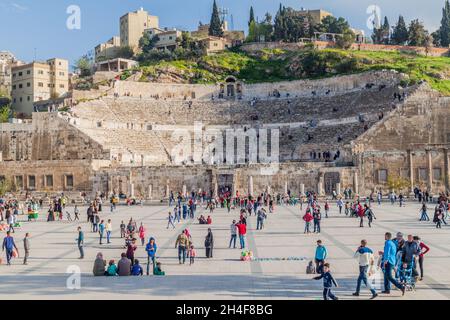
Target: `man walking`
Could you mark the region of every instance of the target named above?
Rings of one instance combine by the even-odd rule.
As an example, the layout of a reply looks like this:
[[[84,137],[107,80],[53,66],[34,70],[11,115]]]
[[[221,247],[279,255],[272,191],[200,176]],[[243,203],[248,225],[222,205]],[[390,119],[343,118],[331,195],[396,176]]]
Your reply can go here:
[[[26,233],[24,239],[23,238],[24,248],[24,256],[23,265],[27,265],[27,261],[29,256],[30,247],[30,243],[29,239],[30,235],[29,233]]]
[[[80,254],[80,258],[78,259],[84,259],[84,251],[83,247],[84,241],[84,234],[80,227],[77,228],[78,234],[78,236],[76,240],[77,242],[78,247]]]
[[[359,276],[357,281],[357,285],[356,292],[352,296],[359,296],[361,284],[362,281],[366,286],[371,291],[372,295],[371,299],[375,299],[378,295],[375,290],[371,287],[370,283],[367,278],[367,275],[370,274],[369,270],[374,264],[374,260],[373,251],[367,247],[367,241],[362,239],[361,245],[356,251],[354,255],[355,258],[359,259]]]
[[[240,244],[241,249],[244,249],[245,247],[245,238],[247,230],[246,229],[246,224],[242,223],[244,222],[239,222],[236,226],[238,230],[239,234]]]
[[[237,248],[236,247],[237,229],[236,222],[234,219],[230,227],[230,232],[231,236],[229,244],[229,247],[230,249],[233,242],[233,249]]]
[[[385,243],[383,255],[384,277],[384,289],[383,294],[390,294],[391,285],[389,284],[394,284],[397,288],[401,290],[403,296],[405,293],[405,286],[401,285],[398,281],[393,278],[392,273],[393,269],[396,264],[396,255],[397,249],[395,244],[392,240],[392,234],[388,232],[385,235]]]
[[[175,248],[177,248],[178,245],[178,254],[179,264],[185,264],[186,256],[186,251],[188,247],[189,243],[189,240],[185,233],[185,230],[183,230],[178,237],[175,244]]]
[[[18,254],[18,250],[16,245],[14,241],[14,238],[10,235],[10,231],[7,231],[7,234],[3,241],[2,250],[3,251],[5,251],[6,248],[7,265],[11,265],[11,259],[13,255],[13,250],[15,249],[17,252]]]

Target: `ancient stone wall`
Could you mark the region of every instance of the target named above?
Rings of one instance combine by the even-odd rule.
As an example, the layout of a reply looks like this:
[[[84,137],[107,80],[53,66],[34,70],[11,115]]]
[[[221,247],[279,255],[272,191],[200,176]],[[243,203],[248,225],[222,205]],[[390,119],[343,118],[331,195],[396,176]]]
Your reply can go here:
[[[279,92],[284,98],[288,93],[291,97],[300,96],[310,96],[312,91],[316,91],[318,95],[324,94],[329,91],[332,94],[361,89],[368,83],[391,85],[400,81],[403,76],[395,71],[377,71],[354,75],[340,76],[317,80],[307,80],[289,81],[273,83],[251,84],[244,84],[242,90],[242,100],[249,100],[256,98],[267,99],[275,93],[273,92]],[[185,100],[210,100],[213,95],[216,99],[219,95],[220,89],[220,85],[180,84],[173,84],[153,83],[122,81],[116,81],[114,85],[114,90],[109,92],[110,96],[114,93],[120,96],[128,96],[138,98],[151,98],[157,95],[160,99]]]

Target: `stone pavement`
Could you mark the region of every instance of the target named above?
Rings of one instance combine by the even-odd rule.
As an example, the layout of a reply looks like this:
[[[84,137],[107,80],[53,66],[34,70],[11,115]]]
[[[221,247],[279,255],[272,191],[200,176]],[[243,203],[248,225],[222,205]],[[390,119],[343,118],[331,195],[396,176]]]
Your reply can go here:
[[[432,222],[419,222],[419,204],[409,203],[403,209],[386,203],[381,206],[374,205],[374,211],[377,218],[372,228],[359,228],[359,220],[340,215],[333,203],[330,218],[322,220],[322,233],[318,235],[303,235],[304,225],[299,207],[276,207],[275,214],[269,214],[264,230],[256,231],[256,220],[254,216],[248,219],[249,227],[247,241],[256,258],[272,258],[307,257],[304,261],[265,260],[246,262],[239,261],[240,249],[228,249],[229,229],[232,220],[239,217],[238,209],[229,214],[223,209],[217,209],[212,216],[215,246],[213,259],[205,260],[203,244],[208,227],[189,220],[176,224],[176,230],[166,229],[168,206],[121,207],[111,215],[108,207],[101,217],[106,220],[111,217],[113,224],[113,235],[112,244],[99,246],[97,234],[91,233],[86,222],[85,208],[80,208],[82,222],[46,222],[43,213],[38,222],[24,222],[14,235],[22,255],[22,240],[25,232],[31,232],[31,255],[27,266],[21,265],[21,259],[13,259],[13,266],[0,265],[0,299],[214,299],[321,299],[322,281],[314,281],[305,272],[307,262],[313,258],[317,239],[322,239],[328,250],[332,271],[340,286],[334,292],[342,299],[352,299],[358,273],[357,261],[352,257],[361,239],[367,239],[370,247],[376,252],[383,249],[385,231],[419,235],[432,250],[425,256],[425,279],[418,284],[416,292],[409,292],[402,298],[399,291],[393,290],[389,297],[380,295],[379,299],[450,299],[450,274],[446,271],[450,261],[449,227],[445,226],[440,230],[435,228]],[[97,253],[102,252],[106,260],[119,260],[125,242],[120,237],[119,226],[122,219],[126,224],[131,216],[147,227],[147,236],[156,237],[159,258],[167,277],[92,277],[93,262]],[[174,247],[176,238],[180,231],[186,227],[190,230],[197,252],[196,263],[192,266],[178,264],[177,251]],[[69,290],[65,284],[70,275],[66,270],[73,264],[81,269],[81,289]],[[77,235],[76,229],[80,224],[85,232],[85,259],[80,261],[75,239]],[[136,256],[142,263],[146,263],[146,251],[139,245]],[[363,287],[359,299],[368,299],[371,293]],[[197,214],[209,214],[202,209]]]

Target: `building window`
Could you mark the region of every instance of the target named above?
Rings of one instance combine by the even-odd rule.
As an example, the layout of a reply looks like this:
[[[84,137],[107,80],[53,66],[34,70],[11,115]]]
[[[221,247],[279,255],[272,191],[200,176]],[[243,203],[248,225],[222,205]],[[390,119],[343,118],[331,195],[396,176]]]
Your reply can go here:
[[[418,177],[419,181],[427,181],[428,177],[427,170],[426,168],[419,168],[418,171]]]
[[[23,100],[22,96],[21,98],[20,96],[19,101],[22,102]]]
[[[387,170],[385,169],[379,169],[378,172],[378,182],[381,183],[386,183],[387,181]]]
[[[433,181],[440,181],[442,178],[441,168],[434,168],[433,171]]]
[[[30,101],[31,100],[30,96],[27,96],[27,101]]]
[[[45,178],[45,186],[48,187],[53,187],[53,175],[46,175]]]
[[[21,72],[19,72],[19,76],[22,76],[24,74]]]
[[[44,84],[41,82],[39,82],[38,85],[38,87],[44,87]]]
[[[38,70],[38,74],[41,75],[45,74],[44,73],[44,71],[42,70]]]
[[[23,85],[21,84],[19,84],[19,89],[22,89],[23,87]]]
[[[16,73],[13,73],[13,78],[17,77],[16,76]]]
[[[61,76],[64,76],[66,74],[63,72],[59,72],[60,77]]]
[[[30,75],[31,73],[31,71],[29,70],[27,70],[27,75]]]
[[[73,188],[74,184],[74,182],[73,175],[66,175],[65,178],[65,186],[68,190],[69,189]]]
[[[29,81],[27,84],[27,87],[30,87],[31,85],[31,83]]]
[[[16,85],[13,85],[12,88],[12,90],[16,90]]]
[[[61,88],[65,88],[64,84],[60,84],[59,87]]]
[[[15,184],[18,189],[23,189],[23,176],[16,176],[15,179]]]
[[[28,188],[31,189],[35,189],[36,187],[36,179],[34,175],[30,175],[29,177],[28,175]]]

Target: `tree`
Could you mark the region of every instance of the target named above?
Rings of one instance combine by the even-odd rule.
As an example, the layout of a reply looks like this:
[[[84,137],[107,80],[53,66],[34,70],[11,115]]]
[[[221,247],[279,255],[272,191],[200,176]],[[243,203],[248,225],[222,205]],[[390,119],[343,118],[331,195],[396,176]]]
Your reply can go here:
[[[211,36],[222,37],[223,35],[223,31],[222,22],[219,16],[218,6],[217,8],[216,0],[214,0],[213,7],[210,24],[209,27],[209,35]]]
[[[431,34],[433,41],[433,45],[437,47],[440,47],[441,45],[441,36],[440,29],[436,31]]]
[[[336,41],[336,45],[338,48],[345,49],[349,49],[353,43],[354,43],[356,38],[354,32],[350,31],[352,30],[346,30],[343,35],[338,37]]]
[[[409,187],[410,183],[408,180],[399,176],[391,175],[389,175],[387,180],[387,184],[390,190],[395,191],[401,192],[403,190]]]
[[[85,77],[90,76],[92,72],[93,63],[93,59],[92,58],[89,54],[85,54],[75,62],[75,68],[80,72],[80,76]]]
[[[131,59],[134,55],[134,50],[129,46],[122,46],[124,47],[120,47],[120,48],[118,51],[117,56],[118,58]]]
[[[391,31],[390,29],[390,25],[387,16],[385,16],[384,22],[382,28],[382,38],[383,36],[382,42],[385,44],[389,44],[390,40]]]
[[[411,46],[420,46],[424,47],[427,45],[428,37],[429,34],[422,23],[417,19],[412,21],[411,22],[408,31],[408,44]]]
[[[391,39],[391,43],[397,45],[404,45],[407,43],[408,39],[408,30],[403,16],[400,15],[397,23],[393,30]]]
[[[443,16],[441,22],[441,26],[439,30],[439,41],[441,46],[444,47],[448,47],[450,44],[450,1],[446,0],[445,6],[444,7],[442,11],[443,11]]]
[[[253,6],[251,6],[250,11],[250,15],[248,24],[249,28],[252,22],[255,22],[255,19]]]
[[[0,123],[4,123],[8,122],[9,118],[11,114],[11,109],[9,104],[0,107]]]
[[[3,179],[1,180],[0,181],[0,197],[5,195],[6,193],[11,192],[15,192],[16,190],[14,183],[13,183],[8,179]]]
[[[275,17],[274,26],[274,39],[275,41],[279,41],[286,40],[287,38],[287,31],[285,21],[285,13],[286,9],[280,4],[279,9]]]
[[[389,22],[387,16],[386,18],[385,16],[383,25],[378,28],[374,27],[373,33],[372,35],[372,39],[375,44],[389,44],[390,40],[390,27]]]
[[[156,35],[152,36],[148,33],[146,31],[139,41],[139,49],[140,47],[143,53],[147,53],[154,49],[156,44],[159,40],[159,37]]]

